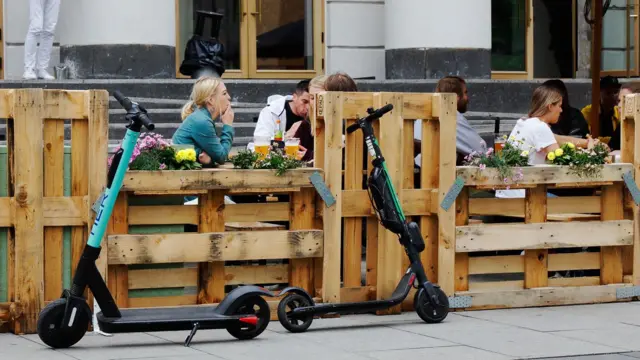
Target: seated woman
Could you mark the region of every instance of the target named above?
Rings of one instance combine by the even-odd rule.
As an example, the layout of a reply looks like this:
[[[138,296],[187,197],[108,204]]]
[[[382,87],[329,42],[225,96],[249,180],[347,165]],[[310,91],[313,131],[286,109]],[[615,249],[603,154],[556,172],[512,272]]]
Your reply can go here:
[[[233,143],[234,131],[233,125],[234,113],[231,107],[230,98],[225,85],[219,78],[209,77],[200,77],[195,83],[189,100],[182,110],[182,123],[171,138],[174,145],[193,145],[200,163],[205,167],[213,167],[226,162]],[[220,121],[224,124],[219,137],[214,126],[216,121]]]
[[[523,151],[529,151],[529,164],[534,165],[545,164],[546,158],[548,153],[559,148],[559,144],[570,142],[574,143],[577,147],[586,148],[592,147],[597,141],[589,137],[582,139],[561,135],[554,134],[551,129],[550,126],[558,122],[562,110],[563,94],[553,86],[543,84],[534,90],[531,103],[531,108],[527,118],[519,119],[509,137],[517,139],[515,145]],[[500,190],[496,191],[496,197],[503,198],[514,198],[525,197],[525,190],[520,189],[516,190]]]

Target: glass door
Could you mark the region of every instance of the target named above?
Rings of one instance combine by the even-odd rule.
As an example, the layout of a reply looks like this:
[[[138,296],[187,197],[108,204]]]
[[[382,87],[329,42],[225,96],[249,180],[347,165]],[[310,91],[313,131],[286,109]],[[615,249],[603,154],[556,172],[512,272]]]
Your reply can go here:
[[[601,72],[602,76],[609,75],[621,77],[624,76],[639,76],[638,66],[639,62],[637,49],[638,35],[638,0],[611,0],[610,6],[603,18],[602,39],[602,52],[601,50],[602,61]]]
[[[176,69],[177,77],[186,77],[178,72],[183,59],[186,46],[196,30],[198,15],[200,14],[204,20],[201,31],[204,36],[215,36],[217,31],[218,41],[224,45],[225,72],[222,78],[246,78],[248,74],[248,58],[246,48],[247,26],[247,0],[176,0]]]
[[[250,0],[249,22],[249,77],[254,78],[310,78],[323,72],[322,56],[323,50],[322,31],[323,27],[322,20],[322,0]]]

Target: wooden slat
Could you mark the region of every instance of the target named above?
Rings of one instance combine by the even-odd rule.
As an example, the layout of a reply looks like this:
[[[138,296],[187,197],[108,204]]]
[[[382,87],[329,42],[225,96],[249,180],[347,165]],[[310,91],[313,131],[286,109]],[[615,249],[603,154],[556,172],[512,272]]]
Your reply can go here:
[[[289,229],[292,231],[297,231],[312,230],[314,227],[314,219],[315,213],[314,208],[315,204],[314,200],[315,194],[315,189],[311,188],[304,188],[299,192],[291,193],[290,210],[290,224]],[[290,260],[289,271],[289,285],[301,288],[313,295],[313,258],[301,256]]]
[[[482,274],[491,274],[514,273],[520,273],[524,272],[524,261],[522,256],[518,255],[512,255],[508,256],[496,256],[474,257],[469,258],[469,275]]]
[[[376,290],[375,287],[369,286],[361,286],[357,287],[345,287],[341,288],[341,302],[362,302],[372,300],[375,298],[375,294]]]
[[[440,153],[440,124],[438,120],[422,121],[421,162],[420,184],[422,189],[438,189],[439,179]],[[435,281],[438,279],[437,266],[438,265],[439,227],[437,215],[437,210],[432,216],[420,216],[420,227],[426,248],[420,255],[427,277],[430,281]]]
[[[197,302],[197,295],[180,295],[176,296],[171,296],[149,297],[138,297],[129,299],[129,308],[141,308],[164,307],[172,307],[190,305],[195,305]]]
[[[43,198],[43,219],[45,227],[52,226],[67,226],[86,225],[86,210],[88,206],[86,197],[78,196],[76,197],[47,197]],[[11,212],[11,198],[3,196],[0,200],[0,227],[11,227],[15,224]]]
[[[160,263],[225,261],[321,257],[323,249],[323,230],[311,230],[309,231],[260,231],[238,232],[194,233],[138,235],[117,235],[109,236],[108,243],[109,264],[155,264]]]
[[[544,165],[538,165],[522,168],[524,178],[517,183],[522,185],[537,184],[586,183],[593,182],[590,178],[586,177],[582,178],[575,174],[571,173],[568,166]],[[461,176],[467,186],[471,186],[486,185],[504,185],[503,181],[498,174],[497,169],[486,169],[481,171],[476,167],[461,166],[457,168],[457,176]],[[624,173],[632,170],[633,166],[629,164],[616,163],[603,165],[601,176],[597,178],[599,182],[606,181],[623,181],[622,177]]]
[[[600,276],[602,285],[618,283],[622,282],[623,278],[622,247],[611,247],[603,246],[600,250],[601,259]],[[603,221],[610,220],[619,220],[624,218],[623,199],[623,183],[617,183],[613,185],[603,187],[601,196],[602,204],[602,209],[601,218]]]
[[[118,307],[123,308],[129,307],[129,282],[128,277],[129,273],[127,265],[112,265],[107,268],[108,273],[107,280],[109,289]],[[114,205],[113,211],[108,223],[107,234],[127,234],[129,231],[129,225],[127,221],[128,217],[128,198],[129,194],[125,192],[120,192]],[[106,247],[109,245],[107,241]],[[101,252],[101,257],[103,256]]]
[[[524,217],[524,198],[472,198],[470,201],[470,215],[495,215]],[[553,214],[590,213],[600,213],[601,203],[600,196],[580,196],[578,197],[553,197],[547,199],[548,217]]]
[[[524,288],[524,280],[513,280],[509,281],[489,281],[485,282],[473,281],[469,282],[469,291],[480,291],[484,292],[489,291],[517,290]]]
[[[88,92],[84,90],[56,90],[44,90],[45,112],[45,118],[52,119],[60,119],[64,120],[77,119],[86,119],[88,115],[85,106],[85,96]]]
[[[89,169],[89,125],[88,121],[82,120],[72,120],[71,125],[71,165],[71,196],[88,196],[89,190],[88,167]],[[88,234],[87,225],[80,224],[71,229],[71,255],[72,264],[77,264],[81,256],[86,243]],[[71,271],[74,276],[76,269],[74,265]]]
[[[44,197],[52,196],[59,197],[64,196],[64,120],[55,120],[47,119],[44,124]],[[53,300],[59,297],[62,292],[63,276],[63,227],[45,227],[44,232],[44,265],[45,269],[44,290],[44,301]],[[43,210],[43,219],[45,215]]]
[[[12,95],[15,90],[4,89],[0,89],[0,118],[13,118],[13,106]]]
[[[402,194],[401,199],[403,210],[406,216],[420,216],[429,215],[437,212],[437,206],[434,210],[434,204],[437,204],[437,189],[401,189],[397,190]],[[367,190],[343,190],[343,194],[342,217],[367,217],[375,214]]]
[[[8,302],[4,303],[0,303],[0,323],[5,322],[11,321],[16,319],[22,315],[22,308],[17,303],[13,302]]]
[[[456,252],[462,252],[535,249],[544,249],[599,246],[620,246],[633,244],[633,220],[620,220],[618,221],[608,221],[531,224],[507,224],[498,226],[486,225],[471,225],[463,227],[456,227],[457,235]]]
[[[198,224],[198,206],[174,205],[168,205],[166,206],[131,206],[129,210],[129,223],[132,225],[147,225]],[[233,222],[251,222],[274,221],[289,221],[289,202],[278,202],[276,203],[263,203],[233,204],[225,205],[224,210],[224,215],[226,223]]]
[[[321,148],[325,149],[320,158],[314,160],[323,165],[325,173],[325,182],[335,199],[335,204],[328,208],[323,205],[323,226],[325,237],[323,249],[322,296],[323,301],[330,303],[339,303],[340,299],[341,277],[340,279],[341,257],[342,217],[341,213],[342,205],[342,178],[341,174],[342,166],[342,128],[343,121],[346,117],[344,102],[347,94],[332,92],[318,95],[317,106],[318,117],[324,117],[323,142],[316,142],[316,149]],[[319,120],[316,124],[322,124]]]
[[[529,288],[546,287],[548,282],[548,272],[547,265],[548,249],[535,249],[525,250],[524,259],[524,265],[525,269],[524,276],[524,287]],[[539,185],[534,188],[525,190],[525,224],[542,223],[546,222],[547,210],[547,190],[545,185]]]
[[[373,93],[357,92],[341,92],[341,96],[343,100],[343,105],[339,108],[342,113],[343,119],[357,119],[367,115],[367,109],[373,106]],[[320,92],[322,93],[316,94],[317,100],[316,114],[318,119],[325,119],[326,116],[329,116],[331,110],[332,112],[331,101],[327,98],[336,93],[326,92]]]
[[[178,287],[186,287],[197,286],[197,268],[170,268],[166,269],[148,269],[130,270],[128,276],[128,290],[143,289],[152,289]]]
[[[314,168],[301,168],[287,171],[282,176],[277,176],[274,170],[258,170],[252,169],[248,170],[232,169],[211,169],[184,171],[129,171],[124,178],[122,191],[145,191],[178,190],[230,189],[239,187],[252,188],[264,188],[264,184],[270,184],[271,188],[312,187],[309,177],[316,172],[323,174],[323,170]]]
[[[417,119],[428,120],[432,118],[432,106],[433,96],[432,94],[416,93],[402,93],[403,105],[403,118],[409,120],[415,120]]]
[[[439,191],[438,204],[442,203],[448,191],[454,183],[456,178],[456,144],[454,140],[456,136],[456,94],[439,94],[433,96],[433,115],[440,121],[440,144],[439,179]],[[443,291],[449,296],[453,295],[455,284],[454,280],[456,243],[455,206],[451,206],[448,211],[438,206],[438,224],[439,228],[438,257],[438,283]]]
[[[198,264],[198,295],[197,300],[198,304],[220,302],[224,298],[225,276],[225,271],[224,262],[207,258]],[[199,197],[199,204],[200,210],[198,231],[201,233],[222,232],[225,228],[225,221],[223,212],[224,204],[224,192],[220,191],[209,191],[208,193]],[[229,243],[222,242],[215,245],[212,241],[211,247],[202,250],[206,252],[217,253],[222,246],[228,247]]]
[[[624,284],[611,284],[613,285],[567,287],[541,288],[518,290],[503,291],[473,292],[474,291],[456,293],[456,296],[467,296],[471,297],[471,309],[479,310],[484,309],[511,308],[536,307],[562,305],[572,305],[602,303],[613,302],[619,301],[616,295],[616,290],[630,285]]]
[[[600,285],[600,278],[596,276],[591,277],[586,277],[564,278],[549,278],[548,283],[550,287],[568,287],[589,286]]]
[[[356,287],[361,285],[361,268],[362,240],[363,224],[361,218],[353,218],[345,217],[343,213],[344,220],[343,259],[343,286],[350,287]],[[362,130],[346,135],[345,143],[345,163],[344,190],[353,190],[362,189],[363,159],[364,150],[363,145],[363,135]],[[355,120],[348,120],[345,126],[350,126],[355,123]],[[366,205],[371,202],[365,201]]]
[[[250,265],[242,266],[229,266],[225,267],[225,277],[227,285],[256,284],[270,284],[289,283],[289,267],[286,265],[277,264],[275,265],[266,265],[254,266]]]
[[[30,333],[35,333],[38,314],[44,304],[43,282],[44,266],[43,176],[43,140],[44,104],[43,93],[41,89],[20,89],[14,91],[14,132],[13,155],[15,163],[15,183],[11,185],[15,190],[14,224],[16,241],[15,246],[16,285],[15,300],[24,305],[25,315],[18,320],[19,332]]]
[[[600,269],[600,252],[582,252],[580,253],[563,253],[549,254],[548,259],[548,270],[551,271],[585,270]]]
[[[275,202],[273,203],[258,203],[236,204],[225,205],[224,212],[224,217],[226,222],[258,222],[281,221],[289,221],[289,202]]]

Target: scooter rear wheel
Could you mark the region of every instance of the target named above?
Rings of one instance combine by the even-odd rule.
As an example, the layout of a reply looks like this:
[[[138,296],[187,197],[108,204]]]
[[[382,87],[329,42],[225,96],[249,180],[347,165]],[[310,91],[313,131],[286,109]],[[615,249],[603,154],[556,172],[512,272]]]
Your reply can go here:
[[[423,289],[417,292],[414,298],[414,308],[421,319],[427,323],[440,323],[446,318],[449,312],[449,303],[447,295],[439,287],[435,287],[440,305],[441,306],[434,307],[429,300],[427,291]]]
[[[85,311],[78,311],[75,316],[74,324],[71,328],[67,327],[61,328],[67,302],[66,298],[61,298],[49,303],[41,312],[37,324],[37,332],[41,340],[47,345],[53,348],[68,348],[74,345],[81,340],[87,331],[90,319]]]
[[[281,301],[278,306],[277,313],[279,321],[285,329],[293,333],[298,333],[306,331],[310,326],[313,320],[313,316],[311,315],[301,318],[291,318],[287,313],[289,307],[290,311],[296,308],[309,306],[311,305],[307,298],[298,294],[290,294]]]
[[[258,321],[256,325],[244,324],[236,324],[227,327],[227,330],[231,335],[240,340],[247,340],[255,338],[263,332],[267,327],[270,321],[270,309],[267,301],[260,296],[256,295],[247,298],[233,311],[232,315],[254,315],[258,317]]]

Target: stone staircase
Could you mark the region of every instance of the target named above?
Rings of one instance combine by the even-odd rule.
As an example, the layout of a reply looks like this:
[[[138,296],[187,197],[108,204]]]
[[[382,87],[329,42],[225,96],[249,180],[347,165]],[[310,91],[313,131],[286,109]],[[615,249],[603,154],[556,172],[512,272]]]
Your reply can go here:
[[[130,97],[132,100],[138,102],[145,107],[156,125],[155,132],[169,140],[181,123],[181,110],[186,100]],[[231,102],[235,112],[234,126],[236,131],[233,147],[243,149],[251,140],[255,126],[255,121],[265,104],[261,103]],[[482,137],[493,143],[493,139],[496,119],[500,119],[500,133],[508,134],[521,114],[490,112],[468,112],[465,116]],[[115,99],[111,96],[109,114],[109,134],[110,144],[109,149],[111,153],[118,146],[126,131],[126,121],[124,117],[125,111]],[[0,140],[4,145],[5,127],[5,122],[0,122]],[[65,128],[65,140],[69,141],[71,137],[70,123]],[[220,123],[216,127],[221,128]]]

